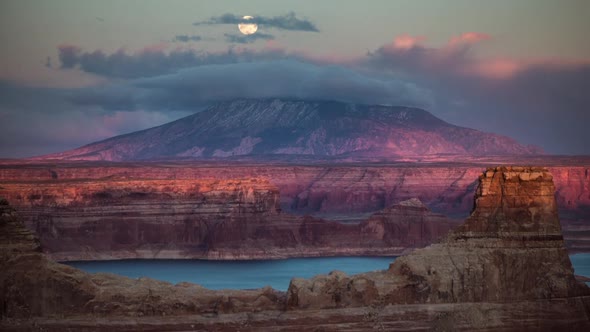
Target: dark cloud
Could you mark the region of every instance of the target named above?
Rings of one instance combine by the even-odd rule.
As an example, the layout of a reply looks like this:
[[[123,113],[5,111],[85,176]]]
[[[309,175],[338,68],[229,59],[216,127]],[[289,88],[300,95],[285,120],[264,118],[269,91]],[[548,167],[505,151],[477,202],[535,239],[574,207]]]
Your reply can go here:
[[[462,70],[473,61],[471,55],[472,45],[459,45],[441,48],[433,48],[417,45],[407,48],[399,48],[392,45],[385,45],[372,52],[367,53],[366,65],[375,69],[408,74],[412,76],[421,76],[427,78],[436,80],[461,74]]]
[[[102,51],[86,52],[73,46],[63,46],[59,48],[63,67],[71,68],[78,66],[82,70],[105,76],[132,78],[122,83],[78,90],[69,93],[67,97],[70,102],[83,107],[98,107],[107,111],[115,111],[143,109],[160,111],[171,110],[191,110],[208,102],[244,98],[262,98],[281,97],[336,100],[363,103],[372,103],[428,107],[432,104],[429,92],[411,83],[394,77],[375,77],[366,75],[352,69],[334,65],[320,65],[312,63],[302,55],[287,54],[280,50],[250,51],[246,50],[234,51],[231,47],[225,52],[208,54],[191,51],[173,51],[169,53],[158,51],[127,54],[121,51],[106,55]]]
[[[125,84],[84,90],[70,96],[69,101],[84,106],[98,106],[106,110],[126,110],[139,109],[188,111],[196,109],[208,103],[239,98],[294,98],[306,100],[335,100],[358,103],[368,103],[428,107],[431,103],[429,92],[413,84],[395,79],[379,79],[363,75],[353,70],[337,66],[320,66],[295,60],[254,62],[201,66],[180,70],[173,74],[133,80]]]
[[[293,11],[284,15],[271,17],[259,16],[255,16],[252,19],[245,21],[241,15],[236,15],[227,13],[220,16],[212,17],[209,20],[201,22],[195,22],[194,25],[211,25],[226,24],[253,23],[257,24],[265,28],[272,28],[284,30],[314,32],[319,32],[319,30],[314,23],[306,19],[298,19]]]
[[[246,44],[255,42],[257,40],[274,40],[274,36],[269,34],[259,33],[254,33],[256,34],[246,35],[228,34],[224,34],[226,41],[230,43],[235,43]]]
[[[72,68],[80,62],[81,58],[81,48],[73,45],[59,45],[58,48],[59,57],[61,64],[61,68]]]
[[[382,72],[389,72],[416,82],[420,85],[433,91],[435,103],[431,111],[449,122],[482,130],[508,135],[524,143],[540,145],[549,153],[590,153],[590,132],[586,127],[590,120],[590,62],[546,61],[514,61],[489,59],[481,60],[474,56],[474,44],[456,44],[435,48],[418,45],[407,47],[397,47],[393,44],[384,46],[369,54],[365,64],[369,67]]]
[[[197,35],[190,35],[192,36],[186,35],[176,35],[173,40],[173,41],[178,42],[192,42],[201,41],[202,39],[202,37]]]
[[[61,68],[68,69],[79,67],[79,70],[107,77],[122,78],[134,78],[155,76],[172,73],[183,68],[212,64],[233,63],[256,60],[279,59],[288,56],[279,50],[253,51],[244,50],[236,53],[231,47],[225,52],[215,53],[197,52],[193,50],[175,50],[168,53],[161,51],[144,51],[133,54],[129,54],[122,50],[109,54],[99,50],[87,53],[78,47],[69,45],[58,46],[59,57],[61,64]]]
[[[94,87],[67,90],[63,92],[64,99],[77,106],[96,107],[106,111],[134,111],[140,108],[141,91],[127,84],[117,84],[115,85],[109,85]]]
[[[121,50],[111,54],[106,54],[99,50],[92,52],[83,52],[80,48],[73,46],[61,46],[58,48],[60,61],[63,68],[72,68],[79,66],[81,70],[91,73],[109,77],[131,78],[157,75],[170,72],[180,68],[196,65],[201,61],[202,56],[197,55],[192,51],[176,51],[168,54],[163,52],[155,51],[151,51],[141,52],[137,54],[128,54]]]
[[[569,64],[561,64],[541,63],[527,66],[508,78],[500,80],[476,82],[472,80],[467,87],[468,80],[456,87],[471,94],[477,104],[485,105],[488,110],[492,106],[496,106],[487,113],[481,113],[478,117],[480,122],[488,117],[496,117],[495,123],[489,130],[499,131],[513,136],[527,143],[542,144],[547,151],[554,153],[590,153],[590,132],[587,127],[590,122],[590,63],[573,65]],[[474,113],[480,110],[472,109]]]
[[[110,137],[151,127],[172,121],[190,113],[183,112],[156,112],[137,110],[132,112],[124,111],[106,111],[99,106],[77,104],[70,101],[72,97],[89,93],[90,88],[71,89],[30,87],[4,81],[0,81],[0,158],[7,158],[28,157],[67,150]]]

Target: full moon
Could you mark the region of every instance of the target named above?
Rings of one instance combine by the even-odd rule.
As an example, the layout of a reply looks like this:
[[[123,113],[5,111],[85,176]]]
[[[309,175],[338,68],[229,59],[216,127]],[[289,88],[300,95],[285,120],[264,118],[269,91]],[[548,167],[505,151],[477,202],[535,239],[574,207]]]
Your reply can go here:
[[[251,16],[243,16],[244,22],[238,24],[238,27],[241,33],[245,35],[249,35],[253,34],[257,31],[258,27],[258,25],[254,23],[245,23],[248,21],[254,18]]]

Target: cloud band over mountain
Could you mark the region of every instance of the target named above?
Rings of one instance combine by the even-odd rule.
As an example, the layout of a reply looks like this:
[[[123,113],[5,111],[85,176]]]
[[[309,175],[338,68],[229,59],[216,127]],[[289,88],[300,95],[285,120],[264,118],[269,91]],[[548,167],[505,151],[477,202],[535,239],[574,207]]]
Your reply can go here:
[[[402,35],[363,56],[348,58],[339,55],[321,56],[275,47],[256,49],[237,47],[217,52],[201,52],[188,48],[171,49],[150,47],[134,52],[120,50],[110,53],[101,50],[87,51],[75,45],[59,45],[59,70],[78,71],[103,77],[105,82],[98,86],[70,89],[38,89],[6,83],[1,89],[5,92],[0,104],[0,140],[11,142],[11,128],[29,125],[23,109],[38,113],[46,125],[69,119],[95,119],[96,130],[92,139],[85,133],[74,145],[106,137],[107,133],[120,133],[138,129],[131,113],[142,114],[144,126],[155,125],[201,109],[206,103],[241,98],[288,98],[333,100],[360,103],[416,106],[427,110],[451,123],[511,136],[525,143],[542,145],[548,152],[571,153],[590,153],[590,148],[586,143],[590,138],[586,123],[590,123],[590,90],[590,62],[582,60],[570,61],[551,59],[520,60],[507,58],[478,58],[473,50],[493,37],[483,33],[469,32],[449,39],[448,43],[437,47],[427,46],[425,38]],[[30,139],[49,140],[44,130],[36,130]],[[120,119],[116,127],[105,119],[113,116]]]

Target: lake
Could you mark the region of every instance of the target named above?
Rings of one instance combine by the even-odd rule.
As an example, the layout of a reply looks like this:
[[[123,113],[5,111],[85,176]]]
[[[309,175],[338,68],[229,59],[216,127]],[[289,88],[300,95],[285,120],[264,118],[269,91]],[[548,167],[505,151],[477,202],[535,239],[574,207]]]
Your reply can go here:
[[[102,272],[109,272],[134,278],[145,277],[176,283],[184,281],[199,284],[210,289],[247,289],[260,288],[268,285],[278,290],[286,290],[292,277],[310,278],[318,274],[326,274],[334,270],[342,271],[350,275],[364,272],[387,269],[396,257],[324,257],[322,258],[296,258],[280,260],[230,261],[186,260],[133,260],[68,262],[69,265],[91,273]],[[576,274],[590,277],[590,253],[570,255]]]

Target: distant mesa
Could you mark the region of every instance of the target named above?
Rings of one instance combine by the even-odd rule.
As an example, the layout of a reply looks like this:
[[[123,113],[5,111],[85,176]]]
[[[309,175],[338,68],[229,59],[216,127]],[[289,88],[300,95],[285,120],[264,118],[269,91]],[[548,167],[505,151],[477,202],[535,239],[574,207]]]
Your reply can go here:
[[[163,159],[204,159],[251,158],[258,159],[282,157],[289,158],[306,156],[311,158],[344,160],[375,159],[411,161],[434,156],[452,156],[531,155],[543,153],[539,147],[525,146],[508,137],[452,125],[421,109],[401,106],[363,105],[331,101],[309,101],[278,99],[244,99],[218,103],[199,113],[156,127],[107,139],[65,152],[43,156],[35,159],[90,160],[121,161]]]

